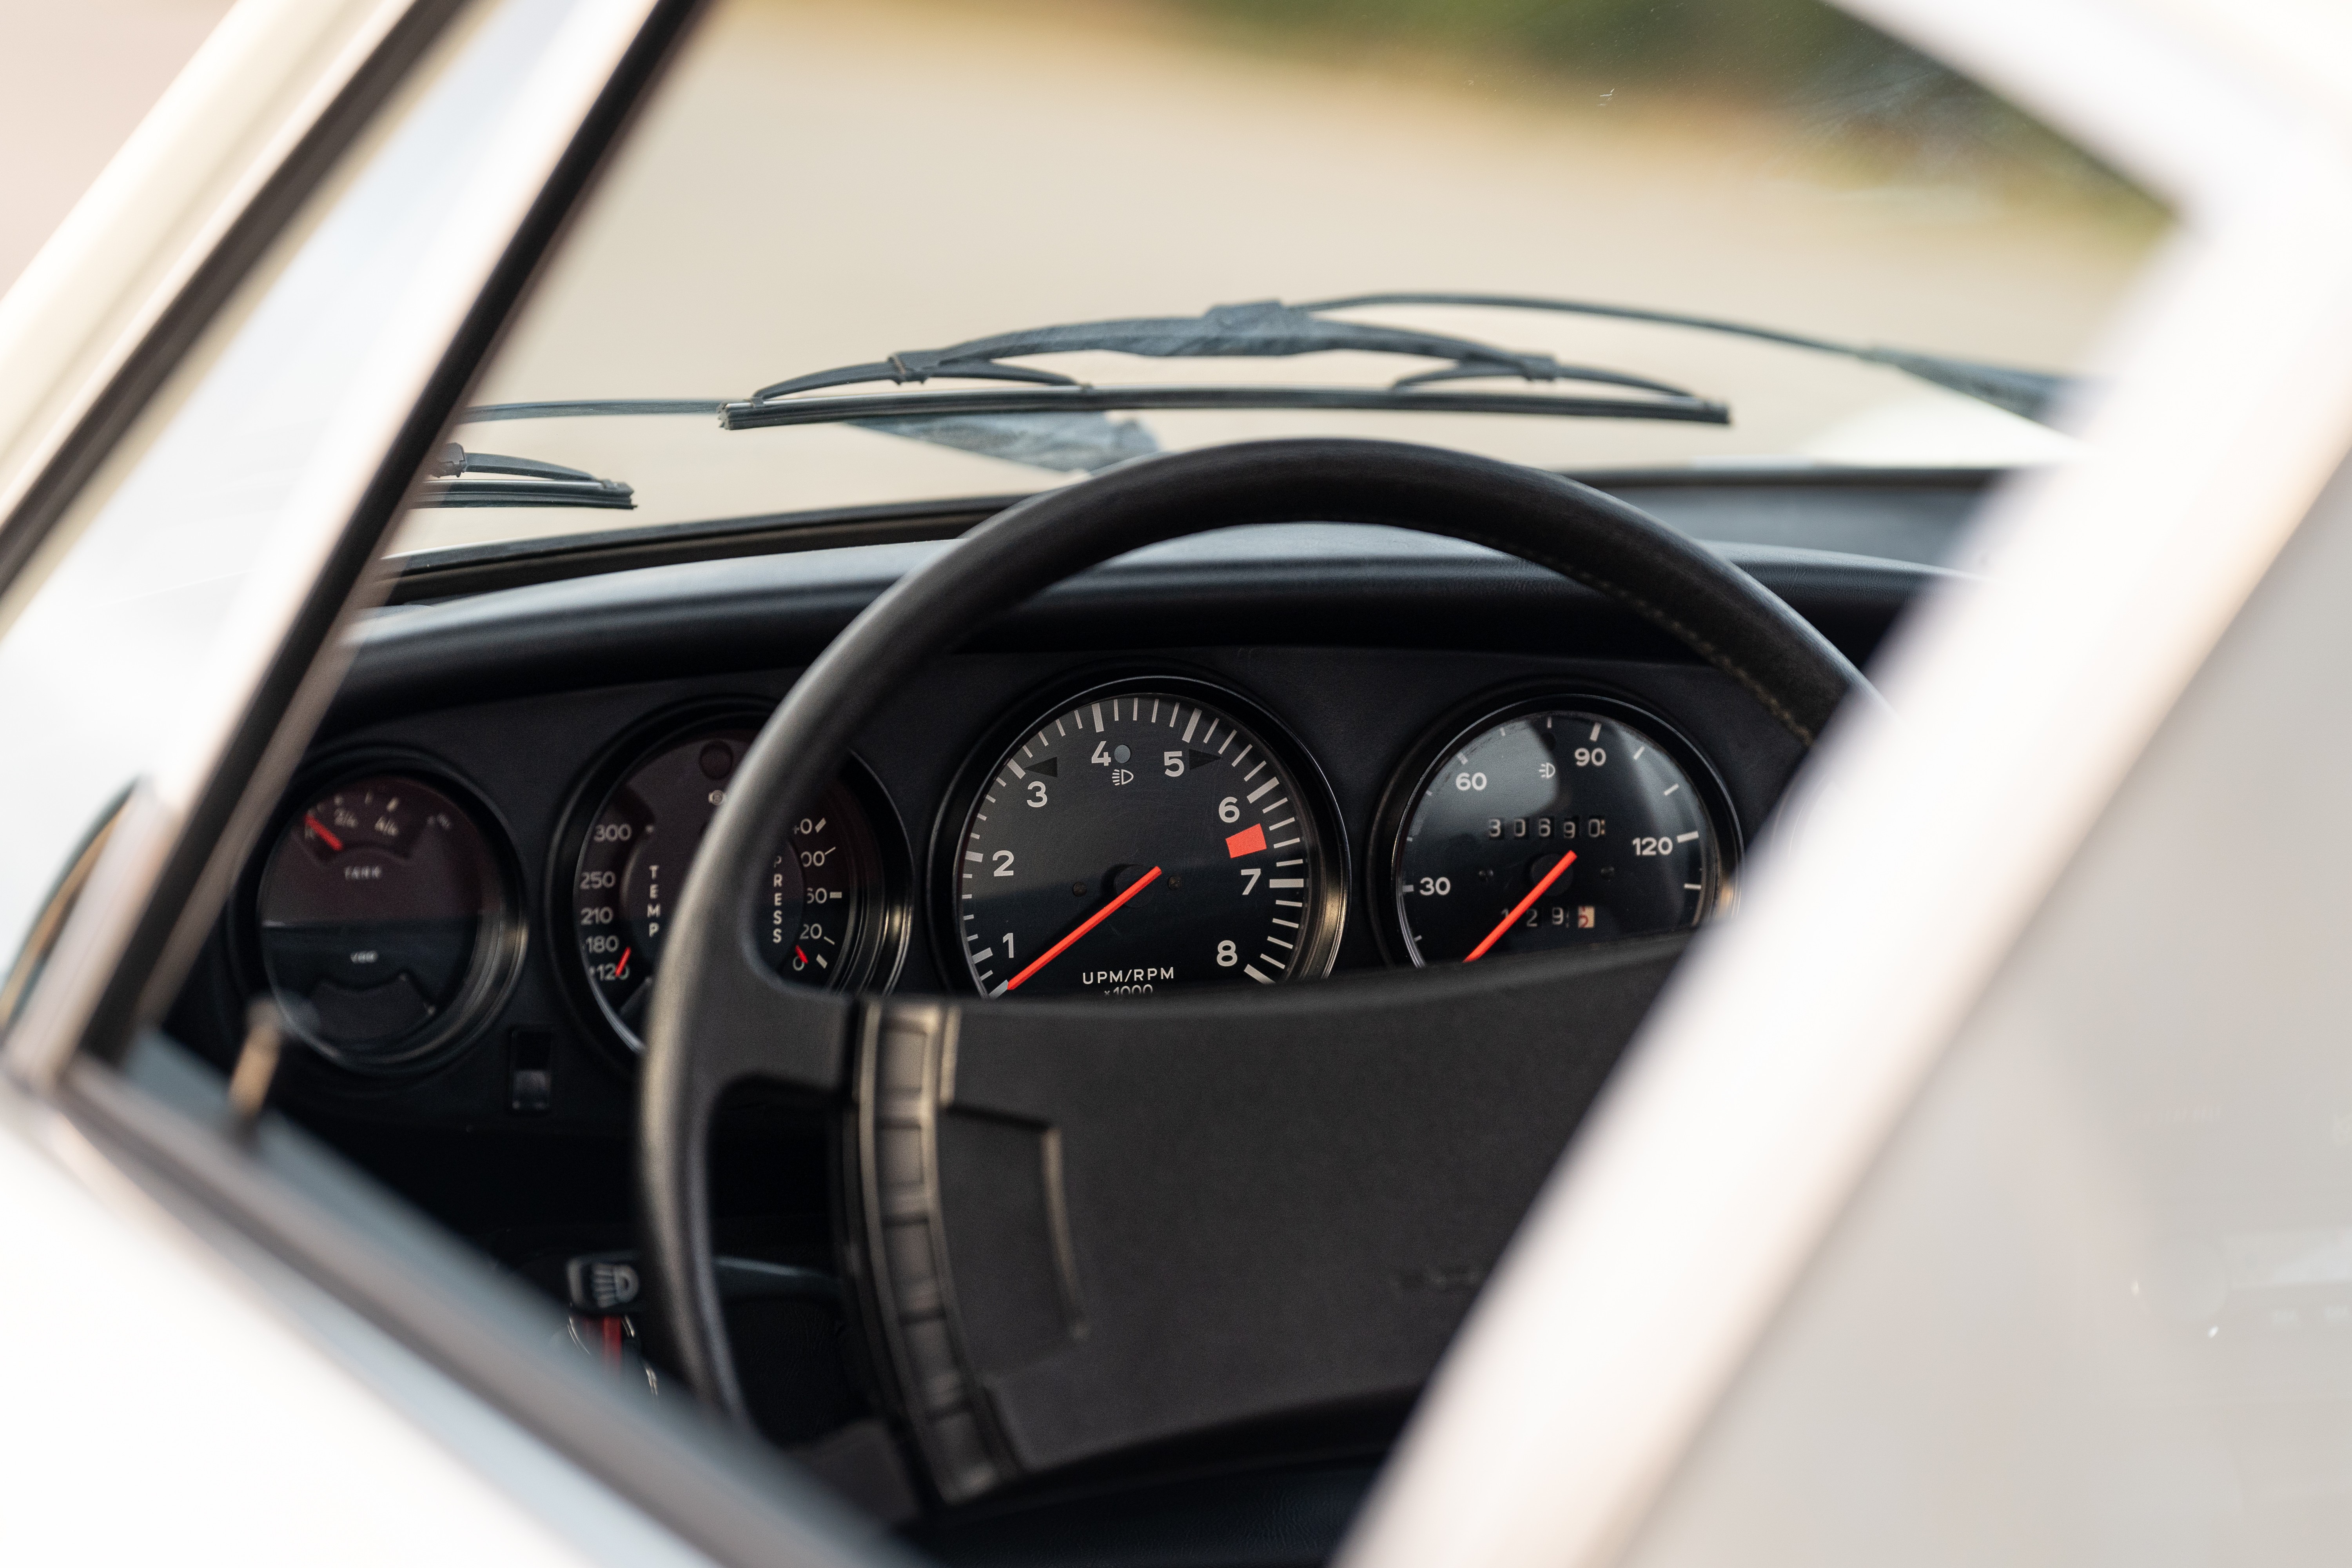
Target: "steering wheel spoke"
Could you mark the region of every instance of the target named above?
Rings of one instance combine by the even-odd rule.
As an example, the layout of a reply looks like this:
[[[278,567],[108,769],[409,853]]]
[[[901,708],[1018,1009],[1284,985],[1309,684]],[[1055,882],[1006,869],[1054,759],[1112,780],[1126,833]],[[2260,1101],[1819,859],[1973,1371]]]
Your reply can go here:
[[[1677,935],[1541,958],[1300,986],[1271,994],[1206,994],[1136,1002],[872,1004],[861,1034],[854,1121],[860,1174],[852,1258],[906,1419],[944,1497],[971,1498],[1012,1479],[1193,1433],[1327,1413],[1402,1407],[1423,1380],[1688,940]]]

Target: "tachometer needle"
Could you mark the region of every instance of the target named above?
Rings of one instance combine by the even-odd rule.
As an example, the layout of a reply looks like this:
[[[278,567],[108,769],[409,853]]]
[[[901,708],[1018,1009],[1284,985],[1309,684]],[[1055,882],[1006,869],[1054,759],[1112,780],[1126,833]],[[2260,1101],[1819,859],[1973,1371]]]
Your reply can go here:
[[[1559,878],[1577,858],[1576,852],[1567,853],[1471,952],[1463,962],[1466,963],[1475,962],[1485,955]]]
[[[1161,875],[1161,868],[1155,866],[999,988],[996,995],[1015,989],[1115,912]]]
[[[326,842],[332,850],[341,853],[345,847],[344,843],[312,815],[306,814],[304,820],[310,829],[320,837]]]

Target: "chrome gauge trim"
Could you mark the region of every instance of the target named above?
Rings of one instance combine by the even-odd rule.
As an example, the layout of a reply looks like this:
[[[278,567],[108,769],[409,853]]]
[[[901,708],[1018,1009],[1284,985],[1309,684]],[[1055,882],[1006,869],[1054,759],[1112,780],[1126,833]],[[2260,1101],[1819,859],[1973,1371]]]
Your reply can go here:
[[[1407,939],[1395,887],[1407,818],[1451,754],[1492,727],[1537,711],[1570,709],[1626,724],[1668,754],[1692,784],[1714,833],[1714,860],[1709,868],[1701,925],[1728,912],[1736,901],[1737,874],[1744,848],[1743,830],[1727,788],[1710,758],[1673,722],[1645,705],[1590,687],[1520,683],[1487,692],[1453,710],[1413,742],[1391,773],[1374,818],[1363,896],[1384,962],[1394,967],[1423,967],[1423,962]]]
[[[466,982],[440,1021],[393,1054],[358,1053],[302,1028],[296,1010],[283,1007],[289,1027],[315,1055],[346,1072],[370,1079],[412,1076],[442,1064],[474,1046],[508,1001],[520,977],[529,944],[530,920],[522,897],[524,879],[511,828],[488,796],[457,770],[432,754],[404,747],[369,746],[328,753],[306,765],[269,818],[268,829],[238,877],[230,936],[231,966],[251,994],[277,994],[263,958],[258,906],[263,884],[286,835],[311,802],[342,785],[376,773],[411,778],[446,796],[465,812],[482,838],[497,879],[499,907],[486,912]]]
[[[663,709],[634,723],[602,748],[564,800],[547,859],[541,910],[564,999],[589,1032],[632,1065],[643,1055],[643,1041],[616,1013],[583,968],[572,927],[572,879],[593,818],[616,787],[654,757],[696,733],[724,726],[760,731],[775,707],[773,700],[746,696],[713,698]],[[914,921],[913,871],[907,834],[894,803],[872,770],[854,754],[845,759],[836,777],[861,810],[875,855],[879,884],[877,904],[860,919],[840,990],[887,992],[894,986],[905,963]]]
[[[1318,760],[1289,728],[1259,700],[1228,684],[1157,662],[1095,668],[1081,676],[1042,686],[1005,710],[968,752],[935,817],[930,842],[929,905],[941,984],[954,994],[982,991],[969,965],[960,921],[961,864],[957,856],[969,823],[988,782],[1022,740],[1071,708],[1138,691],[1175,694],[1222,710],[1247,725],[1295,782],[1303,809],[1311,815],[1327,864],[1311,909],[1311,928],[1291,965],[1290,979],[1318,979],[1328,975],[1339,952],[1353,876],[1351,854],[1337,798]]]

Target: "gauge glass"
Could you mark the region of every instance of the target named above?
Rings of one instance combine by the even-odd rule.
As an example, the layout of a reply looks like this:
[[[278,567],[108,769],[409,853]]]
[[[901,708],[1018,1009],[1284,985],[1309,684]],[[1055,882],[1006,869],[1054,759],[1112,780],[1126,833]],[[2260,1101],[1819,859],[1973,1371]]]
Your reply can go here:
[[[572,870],[569,918],[579,964],[598,1004],[632,1048],[641,1048],[643,1022],[668,934],[670,915],[695,855],[756,731],[748,725],[703,726],[660,744],[606,791],[585,823]],[[868,816],[843,784],[836,782],[813,809],[792,826],[772,861],[754,918],[758,951],[779,975],[833,989],[866,984],[888,942],[882,911],[880,857]]]
[[[1324,828],[1323,786],[1257,717],[1240,718],[1238,700],[1170,683],[1105,689],[1042,718],[1001,753],[965,815],[946,882],[970,982],[985,994],[1139,994],[1202,985],[1274,984],[1328,972],[1337,944],[1346,877],[1341,857]]]
[[[1453,741],[1424,771],[1406,810],[1392,859],[1396,914],[1405,950],[1415,965],[1471,961],[1495,954],[1543,951],[1686,929],[1698,923],[1718,898],[1721,875],[1717,830],[1698,785],[1655,736],[1612,715],[1565,707],[1521,710],[1485,723]]]
[[[349,1065],[383,1065],[412,1058],[478,1020],[511,964],[516,932],[507,877],[481,826],[449,794],[410,775],[384,773],[357,777],[310,801],[281,831],[261,879],[257,909],[261,963],[276,999],[299,1034]]]

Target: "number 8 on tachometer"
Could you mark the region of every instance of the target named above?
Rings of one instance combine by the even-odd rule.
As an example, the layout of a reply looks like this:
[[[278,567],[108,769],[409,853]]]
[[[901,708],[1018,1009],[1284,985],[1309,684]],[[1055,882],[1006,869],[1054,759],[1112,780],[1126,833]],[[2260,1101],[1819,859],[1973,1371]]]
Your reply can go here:
[[[971,787],[941,886],[971,984],[987,995],[1143,994],[1198,985],[1273,984],[1327,973],[1338,944],[1348,871],[1323,778],[1265,715],[1228,691],[1162,678],[1087,690],[1024,726]]]

